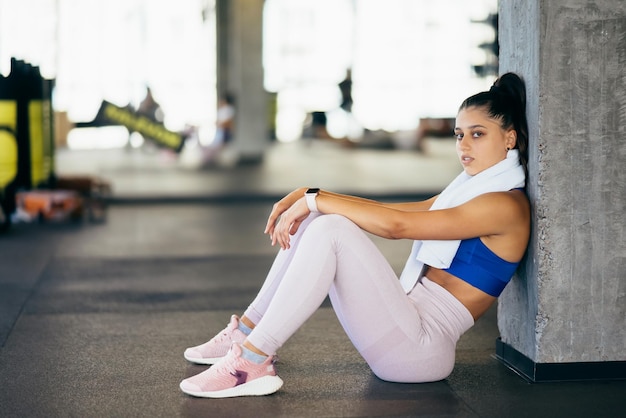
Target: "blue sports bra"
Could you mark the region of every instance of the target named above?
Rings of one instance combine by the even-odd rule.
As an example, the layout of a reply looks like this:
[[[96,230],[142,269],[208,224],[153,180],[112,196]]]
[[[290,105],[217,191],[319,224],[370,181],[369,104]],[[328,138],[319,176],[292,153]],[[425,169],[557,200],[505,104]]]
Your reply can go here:
[[[510,280],[518,266],[519,262],[514,263],[504,260],[495,254],[478,237],[473,239],[462,240],[455,256],[449,268],[444,270],[494,297],[498,297]]]

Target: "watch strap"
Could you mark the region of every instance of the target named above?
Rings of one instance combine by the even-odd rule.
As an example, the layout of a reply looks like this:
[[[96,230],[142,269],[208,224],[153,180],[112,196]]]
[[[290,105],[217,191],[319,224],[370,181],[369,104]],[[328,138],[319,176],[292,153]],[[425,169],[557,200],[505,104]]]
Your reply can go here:
[[[316,202],[316,198],[319,193],[320,188],[309,188],[305,193],[305,198],[307,206],[310,211],[310,212],[315,213],[319,212]]]

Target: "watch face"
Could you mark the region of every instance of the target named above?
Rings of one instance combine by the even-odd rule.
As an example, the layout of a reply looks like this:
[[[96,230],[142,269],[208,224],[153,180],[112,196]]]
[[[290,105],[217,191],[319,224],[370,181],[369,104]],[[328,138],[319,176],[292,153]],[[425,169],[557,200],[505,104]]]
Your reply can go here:
[[[315,194],[319,193],[320,188],[309,188],[306,192],[306,194]]]

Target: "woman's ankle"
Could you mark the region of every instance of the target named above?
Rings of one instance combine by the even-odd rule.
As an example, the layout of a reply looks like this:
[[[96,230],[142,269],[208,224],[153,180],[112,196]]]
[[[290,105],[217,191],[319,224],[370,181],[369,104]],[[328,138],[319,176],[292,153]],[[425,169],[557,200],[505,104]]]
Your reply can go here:
[[[246,335],[248,335],[251,333],[255,326],[255,324],[250,321],[247,317],[243,316],[239,319],[238,329],[241,331]]]
[[[256,363],[262,363],[269,355],[257,348],[246,339],[242,344],[242,349],[244,354],[243,357]]]

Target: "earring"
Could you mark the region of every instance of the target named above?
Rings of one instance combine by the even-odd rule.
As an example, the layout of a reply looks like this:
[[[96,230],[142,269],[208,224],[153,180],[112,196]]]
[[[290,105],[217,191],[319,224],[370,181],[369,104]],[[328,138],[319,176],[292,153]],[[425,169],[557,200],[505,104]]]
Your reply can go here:
[[[506,150],[509,151],[512,149],[510,147],[506,147]]]

